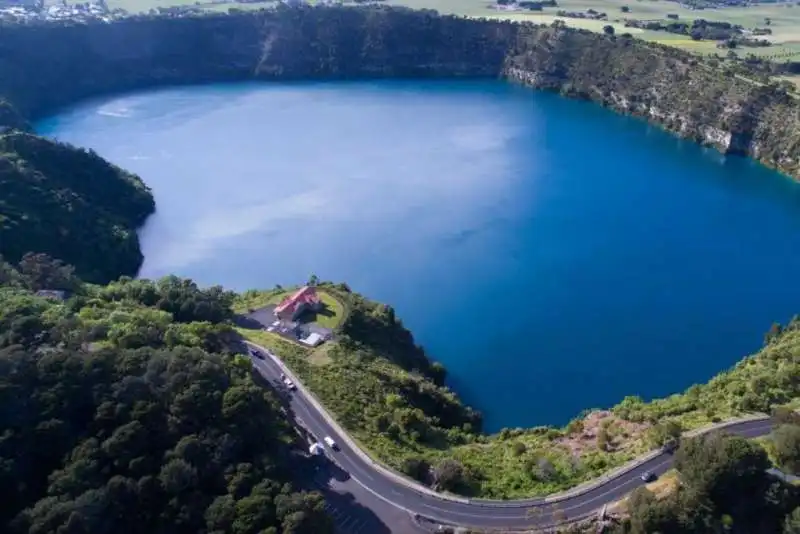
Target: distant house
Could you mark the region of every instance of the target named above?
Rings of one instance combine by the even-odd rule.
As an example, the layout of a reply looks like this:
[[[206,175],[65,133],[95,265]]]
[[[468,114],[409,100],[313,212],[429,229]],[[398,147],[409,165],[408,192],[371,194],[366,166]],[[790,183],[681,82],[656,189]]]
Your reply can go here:
[[[277,318],[281,320],[293,321],[306,311],[314,311],[322,308],[322,303],[316,291],[316,288],[311,286],[304,286],[293,294],[282,301],[275,309],[274,313]]]

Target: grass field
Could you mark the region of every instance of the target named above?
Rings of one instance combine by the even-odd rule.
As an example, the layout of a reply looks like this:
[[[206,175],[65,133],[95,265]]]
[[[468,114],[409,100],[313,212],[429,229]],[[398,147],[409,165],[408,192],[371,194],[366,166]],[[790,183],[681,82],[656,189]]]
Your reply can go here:
[[[520,11],[507,12],[494,9],[494,2],[489,0],[387,0],[387,4],[401,5],[414,8],[436,9],[439,13],[475,17],[498,18],[542,24],[550,24],[556,19],[564,21],[568,26],[601,32],[606,25],[612,25],[617,33],[627,32],[646,40],[680,48],[701,55],[717,53],[724,56],[728,50],[718,50],[715,43],[710,41],[696,42],[685,36],[663,32],[645,31],[635,28],[625,28],[623,19],[654,20],[665,20],[668,14],[678,15],[680,21],[691,21],[698,18],[715,21],[725,21],[741,25],[747,28],[766,27],[765,20],[770,18],[773,35],[762,37],[774,42],[768,47],[739,48],[736,53],[742,56],[752,54],[779,61],[800,60],[800,6],[793,3],[787,3],[718,9],[693,10],[683,7],[676,2],[664,0],[559,0],[558,7],[548,8],[538,13]],[[234,2],[213,4],[205,1],[187,0],[108,0],[109,8],[122,8],[132,12],[145,12],[153,8],[182,5],[198,7],[212,11],[225,11],[233,7],[240,9],[261,9],[273,6],[274,2],[251,4],[242,4]],[[607,13],[609,21],[602,21],[561,17],[555,15],[558,10],[584,12],[590,9]],[[625,14],[621,10],[625,5],[631,10]],[[67,0],[72,3],[78,0]]]
[[[314,322],[323,327],[332,329],[338,327],[343,319],[344,315],[344,307],[335,297],[324,291],[319,291],[318,294],[324,306],[323,310],[319,312],[311,312],[304,315],[302,319],[309,322]]]
[[[774,56],[780,60],[800,58],[800,7],[792,3],[718,9],[691,10],[668,0],[559,0],[557,8],[547,8],[541,13],[521,12],[503,12],[493,9],[494,3],[487,0],[390,0],[389,3],[416,8],[432,8],[444,13],[475,17],[498,18],[542,24],[550,24],[556,19],[563,20],[568,26],[601,32],[605,25],[612,25],[617,33],[627,32],[643,39],[681,48],[699,54],[728,53],[717,49],[713,41],[696,42],[685,36],[663,32],[646,31],[624,27],[624,18],[643,20],[665,20],[668,14],[676,14],[682,22],[701,18],[713,21],[725,21],[741,25],[747,28],[766,27],[765,19],[770,18],[773,35],[763,37],[773,41],[774,46],[759,48],[740,48],[737,53],[744,55],[750,53],[760,56]],[[601,21],[560,17],[556,16],[557,10],[584,12],[590,9],[607,13],[609,21]],[[630,12],[624,13],[620,10],[624,6],[630,7]]]

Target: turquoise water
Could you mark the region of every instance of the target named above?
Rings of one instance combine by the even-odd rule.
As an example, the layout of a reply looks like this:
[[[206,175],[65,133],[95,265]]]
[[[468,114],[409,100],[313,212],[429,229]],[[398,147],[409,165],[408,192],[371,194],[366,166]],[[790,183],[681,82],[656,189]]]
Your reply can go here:
[[[800,312],[800,186],[750,161],[726,157],[595,106],[493,82],[380,82],[376,83],[212,86],[141,93],[87,103],[38,125],[41,132],[91,148],[116,163],[141,175],[154,191],[159,210],[142,231],[146,278],[173,273],[239,290],[301,283],[313,272],[324,279],[342,280],[373,298],[392,303],[423,346],[450,370],[450,383],[468,402],[485,412],[488,429],[565,422],[585,408],[610,406],[626,395],[663,396],[704,380],[758,348],[768,326]]]

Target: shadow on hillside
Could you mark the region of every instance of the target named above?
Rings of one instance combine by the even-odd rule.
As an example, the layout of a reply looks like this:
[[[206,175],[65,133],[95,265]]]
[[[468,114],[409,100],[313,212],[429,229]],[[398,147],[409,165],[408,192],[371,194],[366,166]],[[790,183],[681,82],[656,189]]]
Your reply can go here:
[[[335,311],[330,308],[327,304],[323,303],[321,309],[315,310],[309,310],[303,313],[299,318],[299,322],[305,324],[317,322],[321,317],[328,318],[332,318],[336,316]]]
[[[242,328],[249,329],[260,329],[264,326],[259,321],[251,317],[246,316],[242,315],[235,315],[232,320],[235,326]]]

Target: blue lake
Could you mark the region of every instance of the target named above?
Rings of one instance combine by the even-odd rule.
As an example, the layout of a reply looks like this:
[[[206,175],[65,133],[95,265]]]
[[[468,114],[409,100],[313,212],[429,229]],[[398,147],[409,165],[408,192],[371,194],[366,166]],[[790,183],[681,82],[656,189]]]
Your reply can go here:
[[[140,276],[156,277],[172,273],[238,290],[302,283],[310,275],[349,283],[353,289],[392,305],[432,356],[447,365],[451,386],[469,403],[485,412],[487,429],[564,423],[585,408],[610,406],[627,395],[664,396],[705,380],[758,348],[772,322],[785,322],[800,309],[800,186],[747,159],[729,157],[678,139],[638,120],[622,117],[596,106],[494,82],[425,82],[242,84],[170,89],[115,97],[86,103],[38,124],[40,132],[89,148],[143,177],[155,193],[158,209],[141,233],[145,262]]]

